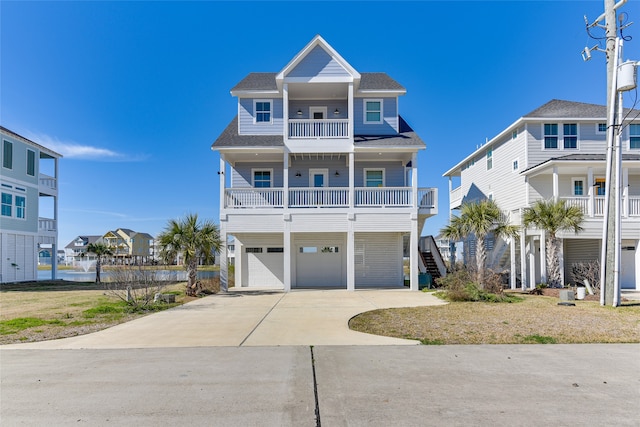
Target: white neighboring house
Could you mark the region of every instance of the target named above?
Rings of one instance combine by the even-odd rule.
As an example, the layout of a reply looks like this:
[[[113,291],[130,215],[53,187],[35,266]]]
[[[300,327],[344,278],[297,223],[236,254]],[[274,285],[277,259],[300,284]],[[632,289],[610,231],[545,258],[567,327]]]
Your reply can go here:
[[[437,189],[418,187],[417,152],[426,146],[399,114],[397,101],[407,90],[385,73],[359,73],[320,36],[316,36],[279,72],[249,74],[230,91],[238,99],[237,115],[212,145],[212,150],[220,152],[220,238],[226,242],[228,235],[234,235],[235,287],[273,287],[285,289],[321,287],[352,290],[368,287],[402,288],[404,284],[403,263],[403,237],[410,236],[410,288],[417,291],[419,263],[418,242],[425,220],[437,213]],[[221,257],[221,281],[227,278],[227,257]]]
[[[0,190],[1,194],[0,231],[0,283],[37,280],[37,271],[38,255],[41,250],[47,250],[51,257],[51,277],[56,278],[57,267],[58,237],[57,227],[58,221],[58,161],[62,156],[54,151],[0,126],[2,146],[0,164]]]
[[[538,200],[563,199],[569,203],[581,207],[585,215],[584,231],[578,234],[571,232],[560,233],[559,237],[563,239],[563,248],[560,259],[565,283],[572,283],[571,268],[573,263],[600,260],[605,195],[606,145],[606,106],[559,100],[553,100],[517,120],[495,137],[466,157],[443,175],[449,178],[450,210],[456,210],[463,203],[487,198],[494,199],[514,224],[521,225],[521,212]],[[622,140],[621,289],[640,289],[640,123],[638,110],[626,110]],[[544,232],[535,228],[522,231],[519,239],[489,241],[488,266],[495,270],[510,269],[512,288],[519,279],[524,287],[533,287],[538,283],[546,282]],[[475,242],[471,239],[465,243],[465,256],[473,256]]]

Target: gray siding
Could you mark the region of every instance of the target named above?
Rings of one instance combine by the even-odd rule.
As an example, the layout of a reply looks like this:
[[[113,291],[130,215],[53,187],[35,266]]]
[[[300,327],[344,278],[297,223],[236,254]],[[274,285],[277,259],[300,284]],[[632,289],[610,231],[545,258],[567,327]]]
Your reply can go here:
[[[351,75],[323,49],[319,46],[315,46],[307,55],[286,77],[313,77],[317,76],[330,77],[347,77]]]
[[[0,142],[0,173],[3,177],[15,179],[27,183],[38,185],[39,167],[39,160],[40,152],[36,147],[24,143],[24,142],[3,134],[2,137],[2,141],[6,140],[13,144],[12,157],[12,169],[3,168],[4,157],[4,142]],[[35,172],[34,176],[27,175],[27,149],[35,152]]]
[[[596,132],[596,127],[598,122],[589,122],[569,121],[565,122],[549,121],[548,123],[557,123],[559,134],[558,149],[544,149],[544,123],[532,123],[528,124],[529,137],[528,142],[528,156],[529,160],[528,167],[534,166],[551,158],[578,153],[593,154],[606,152],[606,134],[601,134]],[[562,126],[565,123],[578,123],[578,149],[563,149]]]
[[[364,169],[385,169],[385,181],[384,186],[389,187],[401,187],[405,186],[404,181],[404,173],[405,169],[401,162],[397,161],[395,162],[356,162],[355,165],[354,177],[355,187],[364,187]]]
[[[345,164],[345,159],[324,160],[320,159],[302,160],[292,160],[289,170],[289,185],[291,188],[302,187],[309,187],[309,169],[328,169],[328,187],[347,187],[349,184],[348,168]],[[300,171],[301,177],[294,176]],[[336,170],[340,176],[335,176]]]
[[[289,119],[309,119],[309,106],[327,107],[327,119],[344,119],[348,118],[348,100],[291,100],[289,103]],[[337,108],[339,110],[339,114],[333,114]],[[299,109],[303,113],[301,115],[296,114]]]
[[[383,98],[383,115],[384,119],[382,124],[364,124],[364,99],[380,99],[380,97],[375,97],[362,97],[354,98],[354,131],[355,135],[390,135],[398,133],[398,115],[397,98]]]
[[[259,98],[262,99],[272,99],[272,123],[254,123],[254,98],[239,98],[239,134],[244,135],[282,135],[284,126],[283,113],[283,102],[281,98]]]
[[[242,163],[238,162],[232,170],[231,184],[231,188],[252,188],[252,169],[273,169],[272,182],[272,187],[274,188],[283,186],[283,168],[282,163],[271,163],[267,162],[263,163]]]

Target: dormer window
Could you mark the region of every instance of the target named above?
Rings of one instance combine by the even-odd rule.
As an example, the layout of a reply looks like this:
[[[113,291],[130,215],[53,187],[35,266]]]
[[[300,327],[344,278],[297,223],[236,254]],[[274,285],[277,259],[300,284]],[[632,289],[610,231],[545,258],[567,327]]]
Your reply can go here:
[[[272,100],[254,100],[254,114],[255,112],[254,121],[256,123],[272,123]]]
[[[383,99],[364,99],[364,124],[381,124],[383,121]]]

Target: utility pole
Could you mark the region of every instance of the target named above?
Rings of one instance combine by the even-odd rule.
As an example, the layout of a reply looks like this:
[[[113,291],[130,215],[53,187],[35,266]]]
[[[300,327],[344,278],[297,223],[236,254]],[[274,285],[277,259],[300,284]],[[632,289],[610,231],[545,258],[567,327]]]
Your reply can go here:
[[[603,249],[604,259],[601,263],[602,274],[601,287],[601,305],[613,305],[614,295],[615,245],[616,237],[615,204],[616,200],[615,193],[617,192],[614,162],[616,151],[615,143],[616,123],[616,103],[617,99],[614,75],[617,64],[617,27],[615,5],[615,0],[604,0],[607,71],[607,142],[608,146],[607,158],[606,195],[607,200],[605,204],[607,208],[605,215],[603,235]]]

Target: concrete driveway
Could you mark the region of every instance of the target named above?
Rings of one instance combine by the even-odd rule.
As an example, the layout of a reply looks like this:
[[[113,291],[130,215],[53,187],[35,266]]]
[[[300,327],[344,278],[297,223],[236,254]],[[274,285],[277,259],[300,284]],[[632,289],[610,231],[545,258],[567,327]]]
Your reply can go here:
[[[7,345],[2,348],[39,349],[94,349],[240,346],[331,345],[416,345],[417,341],[378,336],[351,331],[348,327],[348,319],[360,313],[381,308],[439,305],[444,303],[430,294],[402,289],[398,290],[360,290],[353,292],[342,290],[303,290],[286,293],[272,290],[248,291],[234,291],[205,297],[176,308],[153,314],[91,334],[52,341]]]

